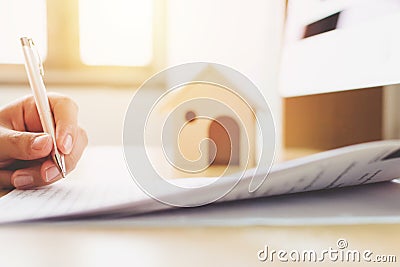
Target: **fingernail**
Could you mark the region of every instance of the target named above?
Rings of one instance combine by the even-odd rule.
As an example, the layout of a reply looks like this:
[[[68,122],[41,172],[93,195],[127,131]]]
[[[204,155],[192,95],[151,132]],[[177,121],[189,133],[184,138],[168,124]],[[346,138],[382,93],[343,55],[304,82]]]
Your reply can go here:
[[[47,135],[42,135],[37,137],[36,137],[32,143],[31,148],[35,150],[40,150],[44,148],[48,143],[50,140],[49,136]]]
[[[60,175],[60,172],[56,166],[52,166],[54,167],[49,167],[49,168],[45,170],[45,180],[46,182],[50,182],[55,179]]]
[[[63,146],[66,154],[69,154],[71,152],[72,148],[72,137],[69,133],[64,139]]]
[[[14,178],[14,186],[18,188],[27,186],[32,185],[34,180],[32,176],[28,175],[19,175]]]

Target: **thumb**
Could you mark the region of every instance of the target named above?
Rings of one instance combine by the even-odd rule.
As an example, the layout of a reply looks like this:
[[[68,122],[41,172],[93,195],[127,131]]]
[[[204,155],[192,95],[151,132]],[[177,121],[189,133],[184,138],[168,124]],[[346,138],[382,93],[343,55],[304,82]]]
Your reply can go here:
[[[6,130],[2,129],[0,133],[0,160],[16,159],[23,160],[30,160],[42,158],[48,156],[52,150],[53,146],[52,139],[48,134],[42,133],[21,132],[7,129]]]

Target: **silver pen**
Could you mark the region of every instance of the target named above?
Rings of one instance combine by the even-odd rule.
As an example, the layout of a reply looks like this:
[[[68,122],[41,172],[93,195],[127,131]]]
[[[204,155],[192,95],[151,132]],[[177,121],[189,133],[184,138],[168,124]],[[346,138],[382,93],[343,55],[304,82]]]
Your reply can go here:
[[[51,155],[53,160],[61,173],[62,177],[66,178],[66,170],[64,158],[64,155],[59,152],[57,148],[55,134],[54,119],[50,108],[49,101],[46,90],[43,80],[44,72],[42,63],[38,52],[35,48],[34,44],[31,38],[23,37],[19,39],[22,40],[21,41],[25,59],[25,67],[33,94],[39,115],[42,126],[44,131],[52,137],[53,141],[53,150]]]

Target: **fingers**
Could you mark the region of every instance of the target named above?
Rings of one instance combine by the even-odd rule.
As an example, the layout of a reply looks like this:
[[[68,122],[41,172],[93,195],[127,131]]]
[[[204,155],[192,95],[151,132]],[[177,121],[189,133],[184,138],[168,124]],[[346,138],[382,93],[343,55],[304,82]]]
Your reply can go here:
[[[67,170],[67,174],[68,173],[73,170],[76,166],[82,155],[88,143],[88,138],[86,133],[83,129],[79,128],[76,142],[70,154],[66,155],[65,156],[65,161]]]
[[[50,104],[52,108],[55,122],[56,132],[56,141],[58,149],[64,154],[70,154],[75,144],[77,137],[78,131],[78,127],[77,123],[78,119],[78,105],[69,98],[64,96],[53,94],[49,94],[49,98]]]
[[[53,146],[51,137],[48,134],[40,133],[20,132],[4,128],[0,128],[0,161],[12,159],[28,160],[32,160],[42,158],[48,156],[52,150]]]
[[[78,105],[68,97],[52,93],[49,93],[49,99],[50,105],[53,113],[56,131],[56,141],[58,149],[64,154],[70,154],[77,138],[78,127],[77,123],[78,119]],[[1,111],[2,116],[2,120],[1,124],[10,129],[20,132],[39,132],[43,131],[35,104],[34,98],[30,96],[17,101],[13,104],[11,104]]]
[[[13,172],[10,178],[10,182],[15,188],[20,189],[29,189],[46,185],[53,183],[61,178],[61,174],[57,167],[52,160],[49,159],[41,164],[40,163],[34,166],[27,168],[17,170]]]
[[[44,162],[31,167],[26,168],[17,170],[12,173],[8,172],[4,177],[4,181],[0,181],[6,186],[12,185],[18,189],[29,189],[46,185],[53,183],[59,180],[62,176],[59,170],[53,161],[49,159]],[[65,155],[66,168],[68,173],[72,171],[76,167],[77,163],[81,157],[87,145],[88,141],[87,136],[84,130],[79,128],[75,145],[72,150],[70,154]],[[3,180],[3,178],[0,172],[0,180]]]
[[[13,173],[13,171],[5,170],[0,170],[0,189],[9,189],[13,187],[13,185],[11,183],[11,177]]]
[[[60,179],[61,175],[54,162],[50,159],[43,162],[43,158],[47,158],[53,148],[53,142],[51,137],[44,133],[37,133],[42,130],[36,107],[32,97],[28,97],[14,105],[11,105],[1,111],[3,116],[0,122],[0,168],[8,167],[7,170],[0,170],[0,187],[6,187],[13,186],[20,189],[25,189],[32,188],[49,184]],[[77,126],[78,117],[78,107],[72,100],[64,96],[53,94],[49,94],[49,101],[54,117],[56,132],[56,143],[59,150],[65,157],[67,172],[72,171],[81,157],[88,142],[86,132]],[[11,162],[26,161],[32,161],[33,166],[24,166],[14,171],[9,168]]]

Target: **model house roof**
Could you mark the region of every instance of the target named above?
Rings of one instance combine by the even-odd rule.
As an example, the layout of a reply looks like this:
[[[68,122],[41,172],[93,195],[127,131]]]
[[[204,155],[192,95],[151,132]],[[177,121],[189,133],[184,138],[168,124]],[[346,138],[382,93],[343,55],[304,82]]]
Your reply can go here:
[[[264,110],[268,108],[261,92],[259,92],[255,85],[245,76],[222,65],[206,63],[200,63],[196,70],[192,69],[191,73],[192,77],[185,77],[186,81],[191,81],[187,84],[203,83],[202,82],[214,84],[222,86],[237,93],[241,97],[255,110]],[[171,109],[175,107],[176,103],[180,103],[192,96],[201,93],[197,91],[200,87],[187,86],[186,88],[184,84],[178,88],[172,89],[167,95],[167,101],[163,101],[161,110]]]

